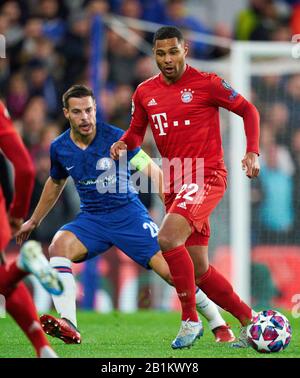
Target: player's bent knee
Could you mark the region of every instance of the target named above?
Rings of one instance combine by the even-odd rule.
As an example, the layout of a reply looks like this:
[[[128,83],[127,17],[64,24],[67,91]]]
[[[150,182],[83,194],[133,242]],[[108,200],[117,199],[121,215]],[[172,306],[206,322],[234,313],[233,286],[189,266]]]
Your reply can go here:
[[[77,259],[78,255],[76,251],[71,247],[71,243],[69,243],[64,240],[56,239],[58,240],[52,241],[52,242],[49,247],[49,254],[50,258],[53,257],[64,257],[72,261]]]
[[[160,247],[162,251],[163,252],[167,251],[171,249],[176,248],[176,241],[172,240],[173,239],[168,236],[162,235],[158,235],[158,240]]]
[[[50,257],[64,257],[72,261],[83,260],[87,254],[87,250],[85,246],[81,243],[73,233],[66,231],[59,231],[54,237],[50,246],[49,247],[49,253]]]
[[[209,267],[210,266],[206,265],[195,266],[195,265],[194,263],[195,271],[195,277],[196,281],[201,279],[201,278],[207,271]]]
[[[69,258],[68,256],[67,249],[62,246],[59,242],[52,242],[49,247],[49,250],[48,248],[50,258],[55,257],[64,257]]]

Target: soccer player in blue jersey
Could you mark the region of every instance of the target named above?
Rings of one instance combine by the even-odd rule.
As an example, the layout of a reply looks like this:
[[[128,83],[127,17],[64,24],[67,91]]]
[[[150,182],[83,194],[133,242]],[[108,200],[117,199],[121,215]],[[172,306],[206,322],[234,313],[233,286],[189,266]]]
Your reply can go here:
[[[81,262],[104,252],[114,245],[143,267],[152,269],[171,285],[172,280],[168,266],[161,253],[157,240],[158,228],[150,217],[146,209],[140,201],[130,182],[130,172],[127,161],[131,162],[133,166],[142,171],[146,171],[156,183],[158,187],[162,184],[162,173],[158,166],[139,148],[128,153],[126,164],[121,168],[122,161],[116,162],[110,158],[110,146],[123,135],[123,131],[103,122],[96,124],[96,107],[93,92],[87,87],[80,85],[73,85],[63,96],[64,114],[70,124],[70,128],[52,142],[50,151],[51,159],[51,167],[50,176],[46,182],[40,199],[30,219],[23,224],[17,236],[17,241],[20,245],[42,221],[55,204],[61,193],[69,176],[73,178],[81,203],[81,210],[74,221],[63,226],[55,235],[49,249],[51,267],[57,268],[64,286],[64,293],[58,297],[53,297],[54,305],[61,318],[45,315],[41,319],[45,332],[61,339],[66,343],[81,343],[81,337],[77,328],[76,311],[76,289],[71,267],[72,262]],[[217,341],[232,341],[234,335],[219,313],[216,306],[201,290],[197,290],[196,296],[197,308],[208,320]]]

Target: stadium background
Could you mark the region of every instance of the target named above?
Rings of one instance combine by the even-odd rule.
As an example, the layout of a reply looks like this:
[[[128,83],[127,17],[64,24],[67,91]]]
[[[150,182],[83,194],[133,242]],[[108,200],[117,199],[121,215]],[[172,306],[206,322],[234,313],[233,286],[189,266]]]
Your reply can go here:
[[[137,84],[157,72],[151,55],[152,23],[173,24],[184,29],[187,39],[191,39],[189,59],[201,69],[217,72],[230,81],[229,69],[231,40],[254,41],[274,41],[291,42],[292,36],[300,33],[300,1],[244,0],[127,0],[123,1],[85,0],[22,0],[16,1],[0,1],[0,33],[6,37],[6,59],[0,59],[0,93],[6,104],[17,128],[30,152],[36,168],[36,181],[31,206],[31,213],[36,205],[49,172],[48,147],[54,138],[68,127],[61,112],[61,95],[71,84],[82,83],[93,85],[101,111],[98,116],[126,130],[130,120],[131,96]],[[293,296],[300,292],[299,274],[300,270],[299,223],[300,203],[299,199],[300,145],[300,72],[291,68],[291,73],[279,67],[277,73],[267,74],[272,63],[267,61],[267,69],[251,76],[251,99],[260,110],[262,131],[261,142],[261,174],[259,179],[252,183],[248,201],[251,205],[251,226],[249,230],[252,254],[251,275],[251,301],[257,308],[276,307],[291,309]],[[73,271],[77,273],[78,291],[78,305],[82,308],[93,308],[106,313],[114,308],[129,312],[139,308],[174,309],[178,307],[174,290],[168,287],[151,273],[141,269],[118,250],[112,250],[102,257],[80,265],[73,264]],[[229,189],[222,203],[212,216],[211,261],[231,279],[230,198],[231,185],[229,179]],[[78,210],[78,199],[70,181],[59,202],[31,238],[43,242],[45,253],[53,235],[60,226],[72,219]],[[221,112],[222,131],[226,162],[229,166],[229,154],[232,149],[229,132],[231,126],[228,112]],[[162,206],[156,196],[143,194],[141,198],[159,225],[163,215]],[[28,284],[32,287],[39,311],[46,311],[51,304],[50,299],[32,279]],[[145,140],[144,149],[152,156],[157,156],[150,132]],[[12,242],[7,257],[12,258],[17,251]],[[130,17],[129,22],[116,16]],[[201,33],[194,36],[190,31]]]

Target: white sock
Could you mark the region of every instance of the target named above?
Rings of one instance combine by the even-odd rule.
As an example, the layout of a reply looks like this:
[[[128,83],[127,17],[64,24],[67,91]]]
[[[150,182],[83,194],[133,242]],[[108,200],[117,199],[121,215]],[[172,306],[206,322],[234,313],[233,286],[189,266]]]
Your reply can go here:
[[[217,307],[215,303],[211,301],[203,291],[198,288],[197,287],[195,297],[196,295],[196,307],[200,314],[204,316],[207,320],[209,324],[209,326],[211,330],[222,325],[225,325],[226,323],[219,312]]]
[[[39,357],[42,358],[58,358],[57,354],[54,351],[50,346],[45,346],[40,349]]]
[[[76,284],[71,269],[72,261],[64,257],[51,257],[50,260],[50,265],[58,271],[59,275],[64,287],[64,290],[62,294],[58,296],[53,294],[52,297],[56,311],[59,313],[60,317],[65,318],[69,320],[77,327],[76,309]]]

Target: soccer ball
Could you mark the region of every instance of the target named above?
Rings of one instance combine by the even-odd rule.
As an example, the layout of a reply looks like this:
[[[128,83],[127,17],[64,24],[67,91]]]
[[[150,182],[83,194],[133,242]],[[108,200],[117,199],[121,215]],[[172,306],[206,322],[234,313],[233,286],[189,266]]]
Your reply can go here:
[[[291,338],[292,333],[290,324],[287,318],[278,311],[270,310],[266,310],[258,313],[253,320],[253,321],[247,328],[247,337],[250,344],[255,350],[261,353],[267,353],[278,352],[283,350],[289,345]]]

